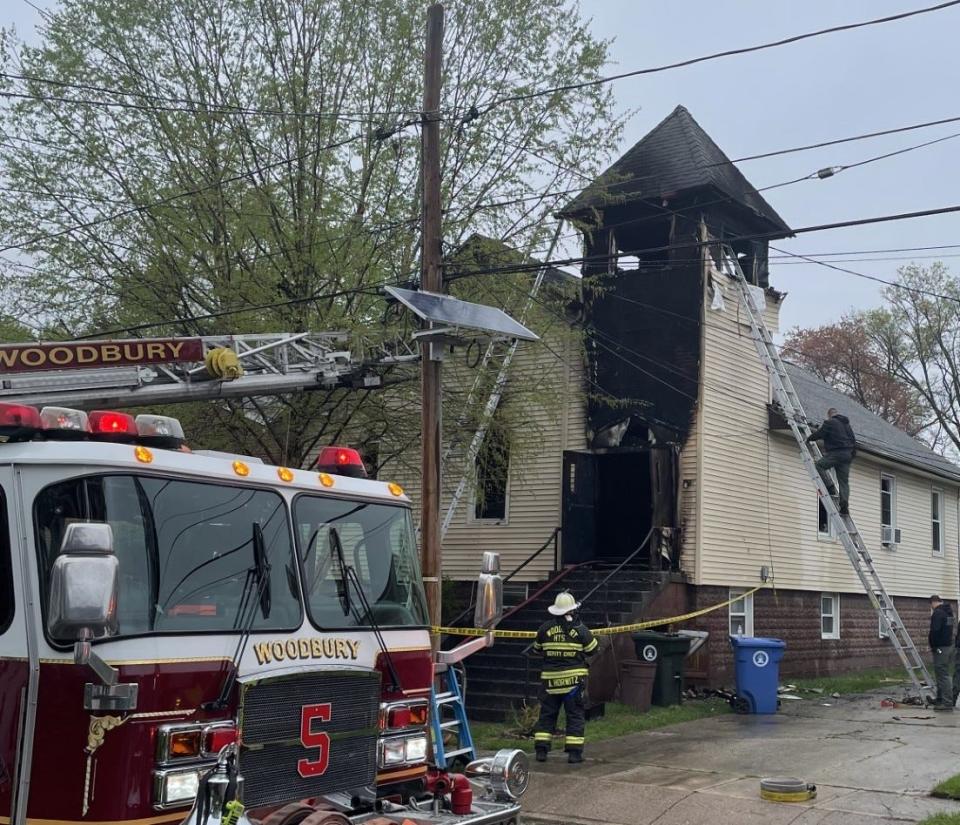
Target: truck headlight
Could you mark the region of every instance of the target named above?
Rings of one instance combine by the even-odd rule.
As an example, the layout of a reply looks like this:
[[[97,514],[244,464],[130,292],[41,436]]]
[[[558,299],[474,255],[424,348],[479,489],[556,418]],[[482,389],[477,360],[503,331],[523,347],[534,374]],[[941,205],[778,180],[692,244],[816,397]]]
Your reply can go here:
[[[394,767],[425,762],[427,757],[427,737],[422,735],[407,737],[397,737],[380,740],[380,754],[379,763],[380,767]]]
[[[208,766],[178,769],[159,770],[154,772],[154,803],[156,808],[161,809],[186,805],[192,803],[198,791],[200,774],[202,770],[207,770]]]

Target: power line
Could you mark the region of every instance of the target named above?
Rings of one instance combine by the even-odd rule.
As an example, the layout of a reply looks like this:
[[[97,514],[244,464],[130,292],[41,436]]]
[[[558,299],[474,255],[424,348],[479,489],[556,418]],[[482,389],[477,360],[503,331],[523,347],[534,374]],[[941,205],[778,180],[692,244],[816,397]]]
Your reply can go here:
[[[960,212],[960,204],[944,207],[819,224],[796,228],[789,231],[794,235],[933,216]],[[482,268],[469,271],[460,271],[448,278],[468,277],[472,276],[502,273],[517,273],[534,270],[545,265],[555,267],[589,263],[603,263],[618,259],[622,253],[574,257],[544,261],[534,264],[522,264],[511,266]],[[708,247],[722,242],[727,243],[750,240],[765,240],[782,237],[784,233],[780,231],[771,231],[703,241],[690,241],[647,248],[636,251],[643,254]]]
[[[876,276],[839,266],[829,262],[808,257],[797,253],[793,253],[771,246],[776,251],[837,271],[906,291],[926,296],[960,304],[960,298],[913,287],[899,282],[891,281]]]
[[[893,22],[949,8],[960,4],[960,0],[950,0],[936,5],[869,20],[835,26],[760,44],[717,52],[668,64],[625,72],[591,80],[545,88],[529,92],[499,97],[484,105],[484,114],[496,106],[514,102],[520,102],[551,94],[593,87],[631,77],[657,73],[723,58],[766,50],[830,34]]]
[[[376,123],[375,117],[421,116],[420,110],[403,110],[358,112],[288,111],[280,109],[267,109],[227,104],[208,104],[185,98],[139,91],[128,91],[97,85],[67,81],[37,76],[0,72],[0,78],[30,83],[34,83],[80,91],[165,102],[176,106],[139,105],[123,101],[114,101],[68,98],[35,94],[3,92],[3,96],[23,99],[48,100],[86,105],[140,109],[148,111],[180,112],[198,114],[256,115],[305,118],[324,118],[350,120],[360,123]]]

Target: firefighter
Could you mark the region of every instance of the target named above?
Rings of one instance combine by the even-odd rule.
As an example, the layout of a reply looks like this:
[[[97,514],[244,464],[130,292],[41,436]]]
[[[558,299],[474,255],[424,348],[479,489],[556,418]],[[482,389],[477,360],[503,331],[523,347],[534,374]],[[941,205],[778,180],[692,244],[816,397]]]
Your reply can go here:
[[[580,620],[578,614],[580,605],[569,592],[560,592],[548,611],[554,618],[545,622],[539,629],[532,649],[544,658],[541,678],[540,715],[534,730],[534,740],[537,762],[546,761],[561,707],[565,710],[566,722],[565,748],[569,763],[581,763],[584,743],[585,716],[584,703],[585,680],[588,673],[586,661],[597,650],[598,642]]]

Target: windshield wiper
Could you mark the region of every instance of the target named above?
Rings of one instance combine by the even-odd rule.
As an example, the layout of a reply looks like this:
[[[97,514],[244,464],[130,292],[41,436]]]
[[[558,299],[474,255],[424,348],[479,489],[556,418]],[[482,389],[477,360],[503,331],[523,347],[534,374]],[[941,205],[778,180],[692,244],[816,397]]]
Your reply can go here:
[[[239,626],[242,618],[246,615],[241,635],[217,699],[204,705],[204,709],[219,710],[226,706],[237,679],[241,660],[259,609],[265,619],[269,617],[271,606],[270,577],[271,570],[262,529],[259,523],[254,522],[252,526],[252,538],[254,566],[248,569],[241,598],[235,627]],[[256,581],[256,592],[252,588],[252,583]]]
[[[392,656],[386,644],[380,628],[354,568],[345,562],[342,545],[336,528],[330,527],[330,542],[331,550],[338,562],[342,576],[338,583],[338,594],[345,616],[352,612],[356,623],[362,626],[363,620],[351,607],[349,589],[352,584],[364,612],[364,617],[369,623],[385,660],[391,681],[390,690],[394,692],[401,691],[402,687]]]

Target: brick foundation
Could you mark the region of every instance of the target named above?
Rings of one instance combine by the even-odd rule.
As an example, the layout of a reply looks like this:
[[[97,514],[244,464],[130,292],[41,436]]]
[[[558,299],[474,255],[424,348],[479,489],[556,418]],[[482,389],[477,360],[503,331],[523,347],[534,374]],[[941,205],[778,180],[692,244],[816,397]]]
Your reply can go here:
[[[889,641],[879,638],[879,618],[865,595],[840,594],[840,640],[820,639],[820,592],[776,590],[765,589],[754,594],[754,635],[779,638],[786,642],[787,647],[781,666],[781,673],[784,677],[830,675],[872,668],[899,666],[899,660]],[[689,661],[688,671],[695,681],[699,675],[713,686],[732,685],[734,680],[732,652],[728,636],[728,609],[722,608],[686,626],[709,631],[710,637],[704,648]],[[895,597],[894,602],[914,641],[923,655],[927,656],[927,635],[929,624],[929,602],[924,598]],[[727,588],[688,586],[688,596],[691,611],[724,601],[730,596]]]

